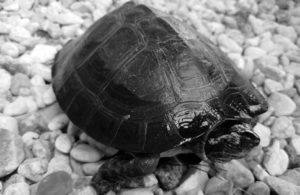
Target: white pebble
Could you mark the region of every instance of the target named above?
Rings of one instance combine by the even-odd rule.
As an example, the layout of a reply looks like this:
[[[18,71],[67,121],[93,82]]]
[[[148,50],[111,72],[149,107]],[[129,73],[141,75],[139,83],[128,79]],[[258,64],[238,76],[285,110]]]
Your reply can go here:
[[[259,136],[260,140],[260,144],[262,147],[266,147],[270,144],[271,138],[271,133],[270,128],[260,123],[257,123],[255,127],[253,129],[254,132]]]
[[[5,116],[7,115],[0,114],[0,128],[9,130],[10,131],[17,134],[19,133],[18,123],[16,119],[10,116]]]
[[[16,27],[12,27],[10,31],[9,37],[10,39],[15,41],[18,42],[23,42],[24,40],[28,40],[32,37],[31,36],[30,32],[26,29],[20,26],[14,26]]]
[[[12,76],[5,70],[4,69],[0,69],[0,94],[3,93],[7,92],[10,88]]]
[[[295,30],[292,26],[278,25],[277,24],[277,29],[276,29],[278,34],[282,35],[288,38],[293,42],[295,42],[297,38],[297,34]]]
[[[72,149],[70,153],[73,158],[78,161],[83,162],[96,162],[100,160],[103,156],[98,150],[91,146],[86,144],[79,144],[72,148]]]
[[[31,131],[28,131],[22,135],[22,140],[25,145],[29,147],[30,146],[32,146],[35,141],[39,138],[39,134],[35,132]]]
[[[42,64],[38,63],[36,64],[32,64],[30,67],[30,75],[34,75],[38,74],[39,75],[46,81],[51,81],[52,77],[51,74],[51,70],[50,66],[46,66]]]
[[[152,191],[150,189],[144,188],[137,188],[133,189],[126,189],[126,190],[124,189],[119,192],[118,195],[154,195]]]
[[[284,87],[283,86],[281,83],[272,79],[268,79],[268,77],[264,82],[264,92],[265,90],[266,94],[269,94],[283,90]]]
[[[49,105],[55,102],[56,101],[56,97],[54,93],[52,85],[47,89],[48,90],[44,92],[43,96],[43,100],[46,105]]]
[[[18,168],[18,173],[28,179],[32,181],[37,182],[41,180],[46,172],[48,167],[48,160],[44,158],[30,158],[23,161]]]
[[[294,101],[288,96],[284,94],[277,92],[276,93],[272,93],[270,97],[268,99],[269,105],[274,108],[275,112],[275,113],[277,116],[290,115],[296,110],[296,105]]]
[[[266,51],[265,51],[262,49],[258,47],[249,46],[251,47],[247,47],[244,52],[244,54],[245,56],[253,59],[257,59],[266,55]]]
[[[69,153],[72,147],[73,141],[71,137],[68,135],[66,134],[62,134],[58,136],[55,142],[55,146],[57,150],[63,153]]]
[[[294,148],[297,153],[297,155],[300,155],[300,136],[298,135],[296,135],[291,138],[291,142],[290,143],[293,148]]]
[[[18,57],[19,53],[19,49],[17,45],[15,44],[17,43],[10,42],[6,42],[2,44],[0,50],[3,53],[1,54],[7,55],[13,57],[13,58]]]
[[[45,86],[46,84],[43,78],[39,75],[34,75],[30,80],[31,84],[34,86]]]
[[[57,50],[54,46],[42,44],[39,44],[35,46],[31,52],[30,55],[34,63],[45,63],[54,59],[56,52],[57,54]]]
[[[66,114],[62,113],[63,114],[60,114],[56,116],[49,122],[48,126],[49,130],[51,130],[52,131],[61,129],[67,125],[69,121],[69,119]]]
[[[275,140],[272,145],[272,146],[268,148],[268,150],[265,155],[263,163],[264,166],[270,175],[276,176],[277,175],[281,175],[287,170],[289,162],[289,158],[287,154],[284,150],[280,148],[280,142],[277,140]]]
[[[28,112],[28,108],[26,98],[24,97],[19,96],[12,102],[8,104],[4,107],[3,113],[7,115],[14,116],[20,115],[24,114]]]
[[[30,189],[28,184],[24,182],[20,182],[18,183],[14,183],[9,185],[4,191],[3,195],[30,195]]]
[[[228,37],[228,36],[224,34],[220,34],[222,35],[218,36],[218,39],[217,39],[220,46],[225,48],[230,51],[236,53],[240,53],[242,52],[242,48],[233,40]]]
[[[104,163],[104,161],[97,161],[99,162],[86,163],[82,164],[82,169],[85,175],[90,176],[92,176],[96,174],[99,169]]]
[[[281,117],[276,118],[271,128],[272,133],[272,137],[278,138],[281,139],[286,139],[292,137],[294,134],[295,136],[295,131],[296,131],[291,119],[285,116],[279,116]]]

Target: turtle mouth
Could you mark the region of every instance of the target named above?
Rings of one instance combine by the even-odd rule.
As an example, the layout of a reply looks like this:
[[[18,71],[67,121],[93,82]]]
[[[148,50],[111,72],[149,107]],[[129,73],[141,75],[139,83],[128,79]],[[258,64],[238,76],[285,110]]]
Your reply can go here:
[[[229,161],[233,159],[237,159],[245,157],[248,152],[254,147],[258,145],[260,141],[259,137],[252,131],[252,126],[248,123],[237,121],[227,121],[219,125],[206,135],[206,140],[204,144],[203,149],[206,159],[213,162],[225,162]]]

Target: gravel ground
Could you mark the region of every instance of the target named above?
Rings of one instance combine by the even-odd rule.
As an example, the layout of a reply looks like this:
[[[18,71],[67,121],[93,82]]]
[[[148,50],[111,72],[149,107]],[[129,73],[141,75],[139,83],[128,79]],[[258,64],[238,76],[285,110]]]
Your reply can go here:
[[[245,159],[232,161],[223,165],[222,169],[217,173],[213,174],[207,171],[204,163],[189,169],[158,168],[157,173],[143,177],[141,184],[132,189],[123,189],[119,192],[109,192],[109,194],[132,195],[172,194],[187,195],[243,194],[262,195],[274,194],[285,195],[300,195],[300,17],[300,0],[188,0],[184,1],[176,0],[146,1],[156,8],[179,17],[215,42],[258,87],[266,96],[270,105],[269,111],[261,116],[254,130],[261,138],[260,146],[253,149]],[[27,195],[31,194],[46,195],[96,195],[95,191],[89,184],[91,177],[104,162],[106,158],[116,153],[116,149],[110,148],[98,143],[77,129],[62,112],[57,105],[51,84],[51,66],[55,54],[67,41],[80,35],[96,20],[126,1],[111,0],[88,0],[84,1],[68,0],[55,1],[51,0],[0,0],[0,194],[9,195]],[[171,171],[165,178],[163,173],[166,169]]]

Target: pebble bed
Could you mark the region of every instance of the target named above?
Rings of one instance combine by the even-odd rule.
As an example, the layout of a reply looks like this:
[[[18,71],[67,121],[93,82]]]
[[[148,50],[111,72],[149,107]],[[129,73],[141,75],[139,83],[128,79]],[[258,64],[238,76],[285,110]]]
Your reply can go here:
[[[96,20],[125,2],[113,0],[87,0],[83,1],[69,0],[0,0],[0,195],[96,195],[95,190],[89,184],[91,177],[109,156],[113,155],[119,150],[99,144],[76,128],[58,107],[51,85],[51,67],[54,56],[68,40],[79,36]],[[149,0],[145,2],[156,8],[176,16],[188,23],[215,42],[256,85],[265,94],[270,106],[269,111],[259,117],[259,122],[253,130],[261,137],[261,144],[252,150],[246,158],[232,161],[223,165],[222,171],[213,175],[206,171],[205,165],[201,164],[196,168],[188,169],[183,176],[177,177],[178,182],[173,190],[164,190],[159,174],[152,174],[144,177],[141,185],[116,192],[109,191],[108,195],[170,195],[174,194],[183,195],[243,195],[267,195],[271,194],[288,195],[300,195],[300,18],[300,0],[293,0],[171,0]]]

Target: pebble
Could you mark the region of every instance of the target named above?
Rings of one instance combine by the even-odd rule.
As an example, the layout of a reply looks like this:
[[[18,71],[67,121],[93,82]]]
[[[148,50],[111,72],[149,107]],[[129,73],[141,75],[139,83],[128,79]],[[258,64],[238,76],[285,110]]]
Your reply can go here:
[[[292,120],[286,116],[281,116],[277,118],[276,118],[271,128],[272,136],[279,139],[284,139],[289,138],[295,135],[295,128],[294,128]]]
[[[266,79],[264,82],[264,90],[266,94],[269,94],[280,91],[284,89],[283,85],[279,82],[272,79]]]
[[[47,174],[45,175],[55,172],[60,171],[64,171],[70,174],[72,174],[72,170],[70,166],[70,163],[69,156],[61,155],[57,156],[55,156],[49,161]]]
[[[242,48],[233,40],[228,37],[228,36],[224,34],[220,34],[222,35],[218,36],[218,43],[220,46],[225,48],[231,52],[237,53],[241,53],[242,52]]]
[[[97,195],[97,193],[95,189],[91,186],[85,186],[85,187],[78,189],[77,189],[70,194],[68,195]],[[105,195],[110,195],[108,194],[107,194]]]
[[[20,26],[13,26],[10,31],[9,36],[10,39],[17,42],[21,43],[25,40],[27,40],[31,39],[31,33],[26,29]]]
[[[284,149],[287,153],[289,157],[289,168],[295,168],[300,167],[300,155],[297,155],[297,153],[294,147],[293,147],[289,144],[285,146]]]
[[[265,23],[264,21],[260,19],[255,17],[256,16],[250,15],[248,19],[248,21],[250,24],[254,33],[258,35],[266,31],[265,27],[267,25],[263,24]]]
[[[277,177],[271,176],[265,179],[266,184],[279,195],[293,195],[300,194],[300,186],[297,186],[291,183]]]
[[[292,169],[288,169],[283,175],[279,176],[279,178],[294,184],[298,186],[300,186],[300,170],[299,168],[296,168]]]
[[[21,137],[17,134],[16,134],[4,129],[0,129],[0,145],[1,143],[0,150],[0,178],[9,174],[16,170],[25,157],[25,154],[23,148],[23,143]]]
[[[32,181],[37,182],[41,180],[43,176],[47,171],[48,165],[48,161],[47,159],[37,158],[30,158],[32,159],[27,159],[21,163],[19,167],[18,168],[18,173],[28,179]]]
[[[255,161],[259,163],[261,163],[263,159],[264,155],[264,153],[263,149],[261,145],[257,145],[259,146],[254,147],[247,155],[245,158],[246,162],[251,161]]]
[[[222,166],[221,176],[228,180],[232,181],[234,184],[234,186],[243,188],[248,186],[253,183],[254,183],[254,177],[250,170],[244,166],[241,162],[236,160],[233,160],[223,165]]]
[[[190,192],[191,191],[203,191],[209,179],[208,176],[207,172],[204,170],[207,169],[207,165],[204,165],[202,166],[197,167],[197,169],[193,169],[189,170],[187,174],[185,174],[185,178],[181,183],[175,190],[176,194],[185,194]]]
[[[75,37],[77,34],[77,32],[80,27],[76,24],[77,25],[70,25],[64,26],[61,28],[63,36],[67,38]]]
[[[294,50],[297,49],[297,46],[288,38],[282,35],[276,34],[272,36],[273,42],[276,43],[277,46],[275,47],[282,47],[284,51]]]
[[[280,148],[280,142],[277,140],[275,140],[271,146],[271,148],[270,146],[265,154],[265,156],[263,162],[264,167],[265,167],[269,174],[275,176],[283,174],[287,169],[289,164],[289,158],[287,154],[284,150]]]
[[[68,124],[69,120],[69,119],[66,114],[62,113],[63,114],[60,114],[54,117],[48,124],[48,129],[52,131],[62,129]]]
[[[103,156],[103,154],[98,151],[98,150],[91,146],[86,144],[79,144],[75,146],[74,146],[71,151],[70,153],[71,157],[78,161],[83,162],[96,162],[100,160]]]
[[[295,128],[296,134],[300,135],[300,118],[296,118],[293,120],[293,124]]]
[[[32,60],[33,63],[45,63],[53,60],[57,51],[56,47],[49,45],[41,44],[37,44],[32,50],[30,54],[30,56]]]
[[[3,195],[30,195],[30,189],[28,184],[24,182],[18,182],[20,183],[15,183],[8,186],[4,191]]]
[[[136,188],[134,189],[124,189],[119,192],[118,195],[154,195],[152,191],[146,188]]]
[[[38,185],[36,195],[66,195],[72,191],[72,179],[70,175],[66,172],[62,171],[58,171],[50,174],[43,178]]]
[[[251,161],[247,162],[249,167],[251,170],[256,179],[260,181],[264,181],[266,178],[270,176],[270,174],[258,163],[254,161]]]
[[[50,66],[46,66],[42,64],[38,63],[34,64],[32,64],[29,69],[29,73],[31,76],[34,75],[38,74],[39,75],[46,81],[50,82],[52,78],[51,75],[51,70]]]
[[[233,183],[230,181],[226,179],[217,176],[213,176],[215,177],[210,178],[205,188],[204,193],[205,194],[217,194],[215,195],[222,194],[233,194]]]
[[[71,12],[65,12],[67,13],[55,14],[50,14],[53,16],[47,16],[50,20],[54,22],[62,25],[66,25],[81,24],[83,23],[83,19],[77,15]]]
[[[52,155],[52,147],[49,141],[40,139],[38,139],[34,141],[32,145],[32,152],[34,155],[36,157],[48,159],[50,159]]]
[[[19,132],[18,122],[14,117],[3,115],[5,114],[0,114],[0,129],[5,129],[11,131],[13,133],[18,134]]]
[[[17,73],[12,77],[11,82],[10,90],[12,94],[17,96],[20,95],[29,95],[31,92],[31,88],[30,90],[31,85],[30,81],[27,75],[22,73]]]
[[[284,67],[284,68],[288,73],[292,74],[297,77],[300,77],[300,63],[293,62],[291,63],[287,66]]]
[[[10,88],[11,82],[11,75],[5,70],[0,68],[0,94],[3,93],[7,92]]]
[[[83,163],[82,166],[83,171],[85,175],[90,176],[92,176],[96,174],[101,166],[106,162],[104,161],[100,161],[96,162],[88,163]]]
[[[0,34],[9,34],[10,33],[10,29],[12,27],[8,24],[1,21],[0,22]]]
[[[77,161],[72,158],[70,158],[70,165],[72,169],[73,173],[79,176],[83,176],[85,175],[82,168],[82,164],[81,163]]]
[[[16,43],[10,42],[5,42],[1,45],[0,49],[1,53],[5,55],[7,55],[14,58],[18,57],[20,53],[19,50],[19,49]]]
[[[284,94],[277,92],[276,93],[272,93],[270,97],[268,99],[269,105],[273,107],[274,109],[274,111],[277,116],[290,115],[296,110],[296,105],[294,101],[291,98]]]
[[[295,30],[292,26],[279,25],[278,24],[276,29],[278,34],[279,34],[288,38],[293,42],[295,42],[297,38],[297,34]]]
[[[244,54],[247,58],[248,57],[252,59],[257,59],[266,55],[266,51],[258,47],[257,47],[249,46],[251,47],[247,47],[244,52]]]
[[[298,135],[296,135],[292,137],[290,141],[290,145],[294,148],[298,156],[299,154],[300,156],[300,136]]]
[[[270,128],[260,123],[258,123],[254,126],[253,131],[259,136],[260,140],[260,144],[262,147],[266,147],[270,144],[271,140],[271,132]]]
[[[43,94],[42,99],[43,97],[43,103],[44,101],[45,105],[49,105],[55,102],[56,101],[56,97],[54,93],[53,88],[51,85]]]
[[[265,183],[261,181],[258,181],[254,183],[249,186],[246,192],[250,193],[248,194],[259,195],[270,195],[270,188]]]
[[[115,148],[105,145],[97,141],[91,137],[84,133],[80,134],[83,136],[86,136],[86,138],[85,138],[87,142],[91,145],[95,147],[105,154],[105,156],[112,156],[116,154],[119,150]]]
[[[73,142],[73,140],[69,135],[65,134],[62,134],[58,136],[55,142],[55,148],[59,151],[63,153],[69,153],[71,150]]]
[[[35,141],[39,138],[39,134],[35,132],[29,131],[27,132],[25,132],[22,136],[22,140],[24,144],[28,147],[31,147]]]
[[[23,114],[27,113],[29,109],[28,108],[26,98],[21,96],[18,96],[14,101],[8,104],[4,107],[3,112],[5,115],[14,116],[22,115]]]

